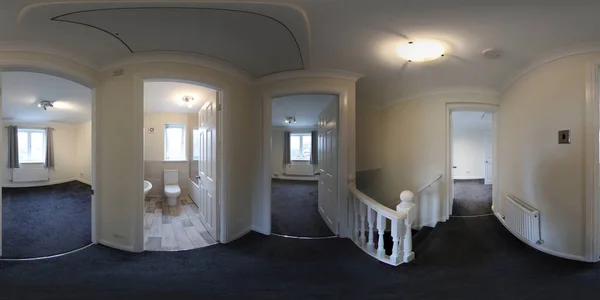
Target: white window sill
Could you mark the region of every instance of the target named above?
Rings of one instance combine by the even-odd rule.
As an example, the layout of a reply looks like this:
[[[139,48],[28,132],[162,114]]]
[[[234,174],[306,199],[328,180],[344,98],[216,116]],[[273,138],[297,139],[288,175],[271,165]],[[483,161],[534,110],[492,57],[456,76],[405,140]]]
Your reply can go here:
[[[38,162],[29,161],[25,162],[20,162],[20,164],[44,164],[44,162]]]
[[[188,160],[184,160],[186,159],[182,160],[163,160],[163,162],[188,162]]]

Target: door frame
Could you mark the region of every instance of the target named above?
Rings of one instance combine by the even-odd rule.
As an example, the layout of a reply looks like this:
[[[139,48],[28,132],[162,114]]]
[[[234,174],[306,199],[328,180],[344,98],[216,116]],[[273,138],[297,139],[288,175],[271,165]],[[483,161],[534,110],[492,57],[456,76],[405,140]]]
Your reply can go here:
[[[134,247],[139,252],[144,251],[144,206],[145,198],[143,192],[143,183],[145,171],[144,142],[143,143],[144,129],[144,109],[145,103],[143,86],[145,81],[149,80],[160,81],[160,80],[186,83],[203,86],[217,91],[218,98],[217,101],[221,109],[217,109],[218,116],[217,129],[217,177],[216,189],[218,190],[217,202],[218,216],[217,236],[216,240],[220,242],[228,242],[227,234],[226,205],[227,201],[226,192],[227,183],[225,179],[225,173],[227,162],[223,155],[227,146],[224,140],[226,126],[224,126],[225,122],[225,110],[227,106],[226,88],[207,83],[204,77],[188,74],[153,72],[147,73],[139,73],[134,75],[134,99],[139,99],[142,101],[134,101],[135,121],[138,126],[138,132],[142,132],[138,136],[138,142],[139,148],[134,148],[135,153],[138,160],[138,190],[139,207],[136,211],[137,226],[135,230]]]
[[[599,157],[600,153],[599,147],[600,113],[600,61],[588,63],[587,68],[586,93],[584,123],[584,141],[585,189],[585,230],[584,253],[584,259],[589,262],[600,262],[600,161]]]
[[[99,83],[96,79],[79,72],[73,71],[62,67],[46,65],[42,66],[39,62],[19,61],[12,62],[4,61],[0,61],[0,91],[1,89],[1,74],[5,72],[29,72],[50,75],[74,82],[90,89],[92,97],[91,98],[92,103],[91,114],[92,139],[91,152],[92,159],[91,164],[91,184],[93,192],[91,196],[91,243],[97,244],[98,228],[97,224],[99,208],[98,197],[97,170],[96,166],[99,164],[97,155],[99,146],[98,137],[99,110],[97,101],[98,87]],[[2,191],[0,188],[0,257],[2,254],[2,244],[3,238],[2,233],[3,227],[2,212]],[[0,168],[0,180],[4,175],[4,168]],[[2,112],[2,99],[0,94],[0,116]],[[0,119],[0,128],[4,129],[4,121]]]
[[[449,219],[451,215],[453,196],[453,179],[452,172],[453,154],[452,147],[453,143],[452,130],[452,112],[465,111],[470,111],[490,113],[493,117],[492,134],[492,164],[493,168],[492,173],[492,184],[493,188],[492,197],[492,211],[496,213],[496,208],[501,207],[500,203],[497,203],[498,199],[498,179],[497,153],[497,143],[498,139],[497,130],[498,110],[499,106],[494,104],[476,103],[446,103],[446,163],[444,180],[446,189],[446,201],[442,208],[444,221]]]
[[[349,141],[349,133],[346,127],[348,107],[344,105],[347,96],[345,91],[332,89],[295,89],[274,92],[266,94],[263,99],[263,165],[263,174],[262,196],[259,200],[259,205],[258,209],[262,210],[262,222],[262,226],[257,227],[255,222],[252,229],[266,235],[271,234],[271,157],[272,113],[272,99],[277,97],[307,94],[328,94],[337,96],[338,108],[338,130],[337,135],[338,151],[337,155],[338,169],[338,175],[337,188],[338,192],[337,211],[338,215],[337,222],[338,236],[345,237],[349,235],[347,226],[343,226],[347,221],[347,180],[345,175],[348,171],[347,163],[349,154],[346,149]]]

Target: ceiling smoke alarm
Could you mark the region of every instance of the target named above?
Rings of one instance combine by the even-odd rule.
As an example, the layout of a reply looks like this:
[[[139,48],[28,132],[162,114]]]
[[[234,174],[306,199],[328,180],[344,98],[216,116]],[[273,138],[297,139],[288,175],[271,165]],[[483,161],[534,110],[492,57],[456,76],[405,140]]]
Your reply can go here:
[[[501,53],[499,50],[491,48],[489,48],[482,51],[482,55],[486,58],[493,59],[500,57]]]

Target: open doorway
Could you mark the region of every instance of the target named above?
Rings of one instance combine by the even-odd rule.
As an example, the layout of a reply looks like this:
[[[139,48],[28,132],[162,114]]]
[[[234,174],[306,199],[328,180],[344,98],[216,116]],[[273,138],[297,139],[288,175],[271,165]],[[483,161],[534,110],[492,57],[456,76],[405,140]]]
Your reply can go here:
[[[3,162],[2,209],[2,259],[32,259],[58,255],[79,249],[92,243],[92,182],[93,166],[92,109],[93,93],[91,89],[66,79],[46,74],[14,71],[1,73],[2,83]]]
[[[155,251],[173,251],[195,249],[215,244],[218,240],[220,171],[219,164],[219,137],[220,123],[219,108],[220,94],[217,90],[196,83],[165,79],[144,80],[144,245],[144,250]]]
[[[271,104],[272,118],[270,155],[272,172],[271,189],[271,232],[278,235],[303,238],[336,236],[337,232],[337,145],[338,96],[329,94],[303,94],[277,97],[273,98]]]
[[[493,196],[492,188],[493,178],[493,113],[481,111],[452,111],[451,116],[451,144],[452,154],[451,158],[453,199],[451,209],[452,216],[476,216],[492,214]]]

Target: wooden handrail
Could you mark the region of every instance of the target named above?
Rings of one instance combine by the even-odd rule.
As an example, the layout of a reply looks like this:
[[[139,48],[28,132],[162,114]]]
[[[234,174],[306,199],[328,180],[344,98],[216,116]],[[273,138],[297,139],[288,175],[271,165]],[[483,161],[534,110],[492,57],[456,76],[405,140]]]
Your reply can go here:
[[[397,220],[401,220],[406,218],[406,213],[399,211],[391,209],[381,204],[375,200],[366,195],[357,189],[355,183],[350,183],[348,186],[350,190],[354,196],[360,199],[364,203],[380,213],[384,216],[390,219]]]

